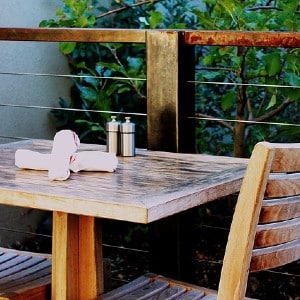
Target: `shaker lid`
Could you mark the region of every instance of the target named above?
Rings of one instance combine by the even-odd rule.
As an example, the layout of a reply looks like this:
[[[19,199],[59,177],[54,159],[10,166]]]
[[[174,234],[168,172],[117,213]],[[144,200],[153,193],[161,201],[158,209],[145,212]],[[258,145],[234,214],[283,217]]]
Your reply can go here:
[[[124,123],[120,124],[120,132],[125,133],[131,133],[135,132],[135,124],[131,122],[130,121],[130,117],[125,117],[125,121],[126,120]]]
[[[109,131],[118,131],[120,122],[119,123],[116,119],[116,116],[111,116],[112,121],[111,119],[111,121],[106,123],[106,130]]]

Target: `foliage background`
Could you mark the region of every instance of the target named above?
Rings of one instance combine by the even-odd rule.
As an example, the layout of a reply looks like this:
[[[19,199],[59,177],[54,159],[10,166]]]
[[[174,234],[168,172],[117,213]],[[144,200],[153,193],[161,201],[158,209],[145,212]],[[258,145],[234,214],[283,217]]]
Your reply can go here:
[[[195,110],[198,117],[215,117],[227,120],[235,120],[274,123],[269,125],[254,125],[250,123],[219,121],[207,121],[199,120],[196,135],[197,151],[219,155],[249,156],[255,143],[262,140],[286,142],[299,141],[300,59],[299,49],[227,47],[197,47],[195,51],[195,61],[196,69],[195,80],[201,82],[194,87],[197,96]],[[271,1],[203,0],[202,2],[177,0],[155,1],[112,1],[109,7],[102,6],[101,1],[78,0],[65,0],[62,8],[57,11],[57,19],[43,20],[39,26],[59,27],[138,28],[161,29],[165,28],[180,29],[236,30],[299,31],[299,4],[297,0]],[[146,88],[145,45],[61,43],[59,48],[68,57],[72,74],[83,76],[74,80],[71,100],[60,99],[60,106],[91,110],[146,113]],[[84,142],[105,143],[105,124],[110,117],[110,113],[78,112],[56,112],[57,125],[59,129],[67,127],[77,131]],[[132,115],[137,125],[137,146],[146,147],[146,118]],[[298,124],[298,126],[275,126],[274,122],[279,123]],[[222,84],[201,84],[204,82],[219,82]],[[113,80],[109,77],[125,78]]]

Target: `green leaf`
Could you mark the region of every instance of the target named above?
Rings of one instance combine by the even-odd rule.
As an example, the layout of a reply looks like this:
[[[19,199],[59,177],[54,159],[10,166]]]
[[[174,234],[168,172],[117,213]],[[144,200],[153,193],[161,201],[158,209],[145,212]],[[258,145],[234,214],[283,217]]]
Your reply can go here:
[[[89,24],[88,19],[84,16],[79,16],[81,17],[77,18],[76,25],[76,27],[83,28],[88,26]]]
[[[88,76],[89,77],[84,77],[84,81],[90,84],[91,85],[92,85],[96,90],[99,85],[99,80],[96,78]]]
[[[85,61],[82,61],[80,62],[75,66],[80,69],[80,68],[85,69],[86,68],[86,64]]]
[[[203,77],[209,80],[215,79],[216,77],[220,76],[220,73],[215,71],[211,71],[209,72],[208,72],[204,74],[203,73]]]
[[[203,59],[203,64],[207,66],[208,65],[212,64],[213,60],[213,55],[210,54],[206,55]]]
[[[58,9],[56,12],[56,15],[59,16],[64,16],[64,13],[62,9]]]
[[[298,76],[294,73],[290,72],[286,72],[284,78],[288,85],[296,86],[300,86],[300,77]],[[299,92],[300,94],[300,89]]]
[[[91,128],[91,131],[97,132],[98,131],[102,131],[102,130],[99,126],[98,124],[91,126],[90,130]]]
[[[285,97],[290,99],[291,100],[296,101],[300,101],[300,90],[295,88],[287,88],[289,89],[284,89],[283,93]]]
[[[222,56],[227,55],[231,55],[233,54],[235,50],[234,47],[226,46],[222,46],[224,47],[220,47],[218,52],[220,52],[218,53]]]
[[[151,30],[152,29],[154,29],[161,26],[159,26],[163,21],[163,16],[160,12],[156,11],[151,11],[150,14],[149,22]]]
[[[99,66],[104,67],[109,69],[113,69],[114,71],[119,72],[124,75],[126,76],[127,75],[123,67],[116,63],[110,63],[102,62],[98,62],[97,64],[98,68]]]
[[[224,111],[225,111],[231,108],[234,104],[236,100],[236,95],[235,91],[229,91],[222,97],[221,102],[221,106]]]
[[[57,24],[55,20],[51,19],[49,20],[44,20],[39,23],[39,27],[57,27]]]
[[[84,98],[88,100],[96,100],[97,96],[97,91],[96,93],[95,89],[88,87],[83,86],[80,88],[81,96]]]
[[[129,58],[127,58],[128,64],[129,67],[134,69],[135,71],[139,71],[141,67],[142,67],[144,62],[142,58],[127,57]]]
[[[92,15],[94,16],[89,16],[88,19],[88,23],[89,27],[92,27],[96,22],[96,16]]]
[[[121,88],[119,88],[117,92],[119,93],[117,94],[126,93],[124,92],[129,92],[131,90],[128,86],[124,86]]]
[[[119,85],[117,84],[111,84],[107,89],[107,95],[110,96],[115,93],[117,93],[117,89],[118,91]]]
[[[75,50],[76,46],[76,42],[60,42],[59,45],[59,49],[62,53],[66,55],[71,53]]]
[[[271,98],[269,103],[266,109],[268,110],[269,109],[276,105],[277,99],[277,97],[275,93],[274,93]]]
[[[298,73],[300,76],[300,58],[299,60],[300,54],[300,50],[296,48],[294,48],[291,52],[287,54],[286,59],[286,63],[287,61],[288,67],[293,71],[291,72]]]
[[[277,52],[273,53],[267,54],[263,57],[263,61],[265,62],[265,68],[268,76],[273,76],[279,73],[281,69],[281,63],[280,54]]]

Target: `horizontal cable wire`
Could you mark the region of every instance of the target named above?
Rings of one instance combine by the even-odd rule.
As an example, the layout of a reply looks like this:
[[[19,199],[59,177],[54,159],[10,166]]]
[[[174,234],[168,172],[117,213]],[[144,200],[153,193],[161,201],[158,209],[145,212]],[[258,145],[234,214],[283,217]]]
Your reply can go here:
[[[0,72],[0,75],[4,75],[23,76],[35,76],[54,77],[73,78],[90,78],[103,79],[122,80],[131,80],[142,81],[146,81],[146,79],[144,78],[140,78],[120,77],[114,77],[104,76],[84,75],[62,74],[41,73],[32,73],[16,72],[18,73],[12,72]]]
[[[30,140],[33,139],[28,137],[14,136],[4,135],[0,135],[0,138],[10,139],[17,140]]]
[[[265,87],[284,88],[293,88],[300,89],[300,86],[288,85],[284,85],[268,84],[264,84],[246,83],[226,82],[205,81],[187,81],[187,83],[205,84],[216,85],[223,85],[242,86],[250,86],[261,87]]]
[[[149,250],[138,249],[136,248],[132,248],[121,246],[107,244],[103,243],[102,245],[105,247],[110,248],[129,251],[135,252],[148,253],[149,253]]]
[[[0,75],[4,75],[27,76],[39,76],[52,77],[75,78],[93,78],[100,79],[123,80],[128,80],[145,81],[148,79],[144,78],[116,77],[103,76],[85,75],[63,74],[40,73],[36,73],[16,72],[0,72]],[[293,88],[300,89],[300,86],[290,85],[286,85],[266,84],[244,83],[228,82],[206,81],[187,81],[187,83],[201,84],[220,85],[246,86],[266,87],[283,88]]]
[[[268,125],[285,126],[291,126],[300,127],[300,124],[290,123],[271,122],[258,121],[250,120],[241,120],[231,119],[212,117],[205,117],[191,116],[186,118],[191,119],[201,120],[214,121],[233,122],[239,123],[243,123],[261,125]]]
[[[261,270],[260,272],[268,273],[276,275],[280,275],[292,277],[300,277],[300,274],[289,273],[287,272],[283,272],[272,270]],[[200,263],[207,263],[217,265],[222,265],[223,263],[224,262],[220,261],[205,259],[199,259],[198,257],[197,262]],[[256,273],[258,273],[257,271]]]
[[[25,231],[16,229],[0,227],[0,231],[4,231],[16,233],[26,235],[28,235],[40,237],[52,238],[52,235],[48,234],[44,234],[33,232]],[[134,252],[149,253],[149,251],[147,250],[140,249],[128,247],[113,245],[103,243],[103,246],[109,248],[113,248],[121,250],[131,251]]]
[[[300,279],[300,274],[295,274],[286,272],[282,272],[271,270],[262,270],[261,272],[269,273],[277,275],[280,275],[294,277],[299,277]]]
[[[126,112],[98,110],[84,109],[56,107],[45,106],[25,105],[10,104],[2,103],[0,106],[13,107],[22,108],[45,109],[65,111],[86,112],[98,113],[113,114],[129,115],[142,116],[148,116],[144,113]],[[8,72],[0,72],[0,75],[13,75],[36,76],[61,77],[72,78],[89,78],[108,79],[131,80],[137,80],[144,81],[147,79],[137,78],[115,77],[106,77],[87,75],[58,74],[38,73],[28,73],[22,72],[18,73]],[[189,119],[205,120],[210,121],[215,121],[236,122],[252,124],[263,125],[287,126],[291,126],[300,127],[300,124],[287,123],[273,122],[268,122],[248,120],[242,120],[207,117],[191,116]],[[299,90],[300,86],[288,85],[261,84],[245,83],[221,82],[211,81],[186,81],[189,83],[203,84],[220,85],[247,86],[265,87],[284,88],[298,88]]]
[[[147,116],[147,114],[145,113],[128,112],[114,111],[91,110],[87,109],[68,108],[64,108],[44,106],[27,105],[23,105],[4,103],[0,103],[0,107],[26,108],[27,109],[38,109],[57,110],[64,111],[87,112],[98,113],[113,114],[128,115],[143,116]],[[204,120],[209,121],[235,122],[260,125],[266,125],[285,126],[289,126],[300,127],[300,124],[291,123],[269,122],[249,120],[241,120],[231,119],[212,117],[189,116],[188,119]]]
[[[0,103],[0,106],[7,107],[21,108],[32,109],[38,109],[57,110],[67,111],[84,112],[102,113],[111,114],[115,114],[130,115],[143,116],[147,116],[147,114],[145,113],[128,112],[114,111],[99,110],[83,109],[71,108],[55,107],[45,106],[25,105],[16,104],[4,103]]]
[[[43,237],[51,238],[52,236],[50,235],[38,233],[34,232],[24,231],[16,229],[6,228],[0,227],[0,231],[6,231],[20,234],[36,236]]]

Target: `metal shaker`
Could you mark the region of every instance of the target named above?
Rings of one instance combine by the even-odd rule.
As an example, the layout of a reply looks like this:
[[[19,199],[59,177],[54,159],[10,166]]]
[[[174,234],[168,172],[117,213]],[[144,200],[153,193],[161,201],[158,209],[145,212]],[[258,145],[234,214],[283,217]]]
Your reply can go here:
[[[119,128],[120,134],[120,154],[123,156],[135,156],[135,124],[131,122],[130,121],[130,117],[125,117],[125,122],[120,124]]]
[[[115,153],[117,156],[119,153],[119,124],[121,123],[116,120],[116,116],[111,116],[111,121],[106,123],[106,151]]]

